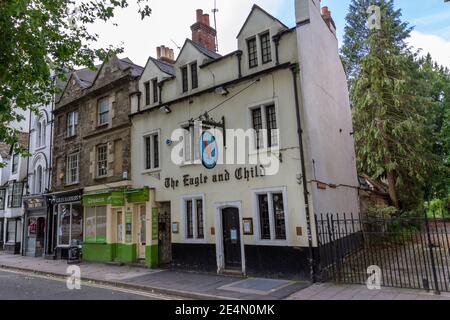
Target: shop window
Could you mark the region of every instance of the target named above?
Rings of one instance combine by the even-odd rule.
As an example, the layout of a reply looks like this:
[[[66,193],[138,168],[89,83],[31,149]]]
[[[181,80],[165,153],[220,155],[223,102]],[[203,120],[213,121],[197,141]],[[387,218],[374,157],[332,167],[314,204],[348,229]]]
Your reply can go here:
[[[76,135],[77,134],[78,126],[78,111],[76,111],[68,113],[67,118],[67,137],[72,137]]]
[[[96,154],[97,160],[97,177],[101,178],[107,176],[107,144],[103,144],[98,146],[97,145],[97,150]]]
[[[79,243],[81,243],[83,236],[83,208],[80,203],[73,203],[71,204],[63,204],[58,206],[58,213],[59,217],[58,228],[58,245],[69,245]]]
[[[254,148],[258,150],[259,149],[270,148],[275,147],[279,145],[279,132],[278,128],[277,121],[276,109],[274,104],[270,104],[251,108],[250,111],[251,116],[252,126],[255,131]]]
[[[106,243],[106,220],[107,210],[106,206],[101,206],[97,207],[87,207],[85,210],[85,241],[89,242]]]
[[[6,242],[8,242],[12,243],[16,242],[16,238],[17,222],[16,220],[11,219],[7,221],[7,232],[6,237],[7,235]]]
[[[159,138],[159,134],[158,132],[154,132],[154,133],[144,136],[145,163],[144,168],[144,170],[152,170],[159,169],[160,165]]]
[[[98,126],[100,126],[108,124],[109,120],[109,98],[103,98],[98,101],[97,110],[97,114]]]
[[[189,198],[183,198],[183,214],[185,218],[185,239],[204,239],[204,230],[205,226],[204,215],[204,202],[203,197],[195,197]]]
[[[259,226],[259,235],[261,240],[286,240],[286,218],[284,193],[278,189],[274,191],[267,191],[255,192],[257,209],[256,207]]]
[[[252,38],[247,40],[248,57],[249,61],[249,68],[253,68],[258,66],[257,46],[257,43],[256,38]]]
[[[68,185],[73,184],[75,184],[79,182],[79,155],[80,154],[77,153],[70,155],[67,157],[66,172],[66,182]]]
[[[262,63],[264,64],[268,63],[272,61],[271,50],[271,48],[270,33],[268,32],[263,34],[260,37],[261,48],[262,58]]]

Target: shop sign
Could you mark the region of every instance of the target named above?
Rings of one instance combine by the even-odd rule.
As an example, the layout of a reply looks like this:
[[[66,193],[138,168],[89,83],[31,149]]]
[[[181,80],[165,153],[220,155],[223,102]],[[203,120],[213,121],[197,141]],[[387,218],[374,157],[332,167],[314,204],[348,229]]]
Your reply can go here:
[[[74,193],[67,193],[59,195],[55,195],[54,201],[55,199],[55,204],[68,203],[74,202],[78,202],[82,200],[82,194],[81,192],[78,192]]]
[[[89,194],[85,194],[83,197],[83,205],[87,207],[100,206],[105,206],[109,204],[113,206],[124,206],[124,198],[123,193],[119,191],[120,192],[106,192]]]
[[[125,192],[127,198],[127,202],[130,203],[137,203],[148,202],[149,200],[149,188],[144,188],[142,189],[133,189],[126,191]]]
[[[197,187],[210,183],[219,183],[228,182],[234,180],[237,182],[245,181],[248,182],[251,180],[266,176],[265,175],[264,167],[260,166],[249,167],[251,168],[243,167],[239,167],[234,170],[233,174],[226,170],[222,172],[213,174],[211,175],[201,174],[197,176],[185,175],[180,179],[176,179],[172,177],[166,178],[164,184],[166,189],[175,189],[181,186],[186,187]]]

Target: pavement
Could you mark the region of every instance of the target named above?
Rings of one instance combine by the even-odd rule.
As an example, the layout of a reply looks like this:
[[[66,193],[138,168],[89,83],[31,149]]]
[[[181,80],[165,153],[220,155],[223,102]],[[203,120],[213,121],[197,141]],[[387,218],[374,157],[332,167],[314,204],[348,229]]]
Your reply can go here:
[[[189,299],[202,300],[279,300],[287,298],[296,292],[307,287],[310,283],[284,280],[253,278],[249,278],[230,276],[159,269],[151,269],[135,266],[122,266],[107,264],[82,262],[80,266],[82,281],[89,284],[106,285],[124,289],[137,290]],[[0,270],[27,272],[36,275],[57,277],[65,280],[69,275],[67,261],[61,260],[46,260],[42,258],[27,257],[0,253]]]
[[[105,286],[127,293],[143,293],[150,294],[149,298],[160,299],[163,295],[170,299],[221,300],[450,300],[450,293],[443,292],[439,295],[421,290],[415,290],[391,288],[381,288],[381,290],[369,290],[366,286],[352,285],[339,285],[328,283],[310,285],[308,282],[302,282],[272,279],[251,278],[160,269],[152,269],[136,266],[124,266],[96,263],[80,263],[80,268],[83,285],[100,287]],[[67,271],[68,265],[65,260],[51,260],[0,253],[0,282],[2,290],[12,286],[17,279],[18,286],[22,283],[20,279],[8,277],[4,272],[20,272],[34,276],[47,278],[52,277],[64,282],[69,275]],[[105,299],[126,298],[119,295],[108,297],[100,292],[99,296]],[[92,289],[84,298],[95,296],[96,291]],[[65,290],[65,283],[59,290]],[[3,297],[0,291],[0,299]]]
[[[337,285],[329,283],[324,283],[320,284],[316,284],[295,293],[285,300],[450,300],[450,293],[444,292],[439,295],[421,290],[415,290],[392,288],[382,288],[379,290],[369,290],[366,286],[358,285]]]

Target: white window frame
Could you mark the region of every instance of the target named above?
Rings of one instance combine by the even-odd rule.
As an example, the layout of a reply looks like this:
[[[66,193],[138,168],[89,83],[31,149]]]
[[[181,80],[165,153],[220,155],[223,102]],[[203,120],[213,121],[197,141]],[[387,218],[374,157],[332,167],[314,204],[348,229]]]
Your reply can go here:
[[[207,215],[206,210],[205,194],[196,194],[194,195],[186,195],[181,197],[180,209],[181,225],[181,229],[182,241],[185,243],[206,243],[207,241],[208,233],[206,227],[207,223],[206,222]],[[198,238],[197,221],[197,205],[196,200],[202,200],[203,226],[204,234],[204,238]],[[193,238],[187,238],[187,216],[186,218],[187,210],[187,201],[192,201],[192,211],[193,215],[192,219],[193,227]]]
[[[254,230],[254,239],[256,244],[263,245],[284,246],[288,245],[290,237],[288,216],[288,210],[287,187],[285,186],[283,187],[273,187],[269,188],[255,189],[251,190],[252,208],[253,215],[253,219],[255,223]],[[282,240],[276,239],[275,228],[275,218],[273,210],[273,203],[272,198],[274,193],[281,193],[283,196],[283,205],[284,209],[286,234],[286,239]],[[269,210],[270,235],[270,239],[261,239],[261,229],[260,216],[258,196],[268,194]]]
[[[201,131],[200,127],[196,137],[195,132],[196,126],[190,126],[187,124],[180,127],[184,130],[183,137],[183,166],[190,165],[197,165],[201,164],[201,159],[199,147],[200,143],[200,137]],[[189,152],[185,152],[188,148],[187,147],[186,141],[189,141]]]
[[[11,173],[13,174],[17,174],[19,170],[20,160],[20,156],[18,153],[14,153],[11,160]],[[15,164],[15,160],[17,159],[17,161]]]
[[[67,114],[67,137],[73,137],[77,135],[79,119],[79,115],[78,111],[72,111]]]
[[[280,125],[279,106],[278,99],[272,99],[250,105],[247,107],[248,111],[248,126],[250,129],[254,129],[253,124],[253,118],[252,111],[259,108],[261,109],[262,125],[263,130],[266,130],[266,134],[262,137],[263,144],[261,148],[256,148],[256,135],[253,136],[250,142],[250,154],[255,154],[263,152],[267,152],[273,150],[281,150],[281,132]],[[269,149],[268,144],[268,136],[269,132],[267,130],[267,118],[266,107],[272,106],[272,104],[275,108],[275,112],[278,130],[277,141],[277,145],[272,145]]]
[[[108,125],[110,120],[109,121],[110,111],[111,111],[109,97],[105,97],[100,99],[97,101],[97,126],[101,126]],[[101,106],[104,101],[108,102],[107,103],[107,111],[101,112]],[[103,114],[107,114],[106,122],[101,122],[101,115],[105,115]]]
[[[71,153],[73,154],[69,154],[66,159],[66,185],[72,185],[80,183],[79,182],[80,170],[80,154],[78,153]],[[69,167],[70,163],[70,158],[76,156],[77,158],[76,162],[77,176],[76,175],[77,179],[73,181],[72,181]]]
[[[108,176],[108,145],[106,142],[105,144],[101,144],[97,145],[95,149],[96,165],[96,178],[103,178]],[[105,174],[100,175],[100,171],[99,162],[100,164],[99,155],[100,155],[99,150],[102,146],[103,149],[103,146],[106,150],[105,154],[106,158],[105,160],[102,160],[103,163],[104,161],[106,166],[105,169]]]
[[[161,169],[161,131],[159,128],[158,130],[154,130],[146,133],[144,134],[142,140],[144,153],[143,151],[143,159],[142,172],[145,173],[149,173],[162,170]],[[158,165],[156,168],[154,162],[154,141],[152,138],[156,135],[157,135],[158,139],[158,146],[157,144],[158,152]],[[150,137],[150,149],[151,157],[150,161],[151,163],[151,167],[147,169],[147,154],[146,139]]]
[[[34,176],[34,193],[37,194],[41,194],[43,193],[44,181],[44,171],[42,166],[40,165],[39,164],[36,168]],[[40,170],[40,176],[39,173],[39,168]]]

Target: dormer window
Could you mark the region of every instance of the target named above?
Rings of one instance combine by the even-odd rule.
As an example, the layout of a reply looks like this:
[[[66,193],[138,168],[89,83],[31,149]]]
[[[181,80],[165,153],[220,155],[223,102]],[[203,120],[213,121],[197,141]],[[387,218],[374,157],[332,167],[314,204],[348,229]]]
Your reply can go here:
[[[189,90],[188,85],[188,70],[187,66],[181,68],[182,78],[182,87],[183,93],[187,92]]]
[[[249,64],[249,68],[253,68],[258,66],[257,46],[257,42],[255,37],[247,40],[248,54]]]
[[[192,89],[194,89],[198,88],[198,73],[197,64],[196,62],[191,64],[191,75],[192,85]]]
[[[150,105],[150,82],[146,82],[144,83],[145,93],[145,104],[146,106]]]
[[[153,98],[153,103],[157,103],[159,101],[158,92],[158,83],[157,79],[153,79],[152,82]]]
[[[270,34],[271,33],[267,32],[261,35],[260,36],[261,49],[262,59],[262,63],[264,64],[268,63],[272,61],[271,48]]]

